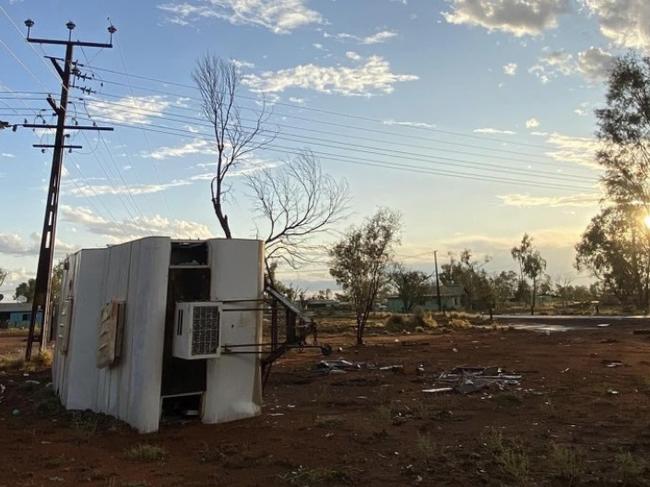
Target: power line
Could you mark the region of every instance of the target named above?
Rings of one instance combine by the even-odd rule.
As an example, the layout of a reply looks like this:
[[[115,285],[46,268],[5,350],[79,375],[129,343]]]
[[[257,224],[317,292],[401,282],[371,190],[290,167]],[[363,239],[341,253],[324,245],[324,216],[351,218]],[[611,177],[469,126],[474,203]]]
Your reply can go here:
[[[557,183],[553,184],[525,179],[518,179],[495,176],[489,176],[468,172],[443,171],[430,169],[419,166],[390,163],[374,163],[358,158],[347,156],[343,158],[336,158],[341,154],[335,154],[336,157],[329,157],[329,153],[313,151],[318,157],[327,160],[394,169],[402,169],[425,174],[441,175],[467,179],[522,185],[523,184],[547,189],[576,190],[584,191],[592,189],[587,186],[566,185]],[[211,141],[212,139],[206,136],[188,131],[151,124],[145,126],[135,127],[126,123],[110,120],[113,125],[132,129],[145,130],[150,132],[194,139],[199,139]],[[278,146],[273,144],[264,148],[264,150],[286,154],[299,154],[295,147]],[[162,130],[156,127],[164,128],[168,130]],[[353,162],[355,159],[360,162]]]
[[[385,124],[385,120],[335,111],[305,106],[304,104],[297,104],[286,102],[277,101],[273,104],[288,107],[295,109],[305,110],[375,123]],[[166,80],[109,69],[91,66],[92,69],[122,76],[174,86],[198,91],[197,86]],[[464,137],[480,140],[488,140],[500,143],[505,141],[496,138],[473,135],[460,132],[438,129],[434,127],[427,127],[408,125],[401,125],[402,127]],[[533,144],[522,142],[508,141],[509,144],[549,149],[548,147],[537,144]],[[134,88],[150,91],[153,91],[174,96],[178,96],[177,94],[149,88],[134,86]],[[259,98],[239,94],[240,98],[259,102]],[[104,83],[119,85],[125,86],[124,84],[111,80],[103,79]]]
[[[311,142],[315,145],[337,150],[347,150],[360,153],[388,157],[394,157],[395,153],[399,154],[403,153],[405,154],[401,159],[432,164],[444,165],[450,162],[456,162],[455,166],[464,166],[489,172],[493,169],[484,169],[483,166],[488,166],[499,169],[505,169],[496,165],[487,163],[483,164],[441,157],[434,158],[418,154],[409,153],[401,151],[384,152],[377,150],[373,150],[367,146],[363,146],[344,144],[333,145],[330,140],[330,143],[320,142]],[[125,124],[118,120],[108,117],[100,117],[99,119],[111,122],[118,126],[134,127],[131,125],[137,125],[140,130],[148,130],[143,127],[151,127],[166,130],[171,130],[177,132],[173,135],[179,135],[184,134],[190,138],[197,138],[212,141],[208,134],[163,125],[147,123],[143,126],[139,124]],[[575,182],[561,175],[551,173],[543,175],[547,178],[563,181]],[[514,172],[521,175],[530,176],[539,175],[540,171],[535,174],[531,174],[525,171],[514,168],[507,168]],[[293,138],[289,137],[277,136],[276,139],[292,142],[302,142]],[[286,148],[285,146],[278,146],[270,143],[270,146]],[[579,181],[584,181],[583,177],[576,176]]]
[[[534,154],[495,148],[435,139],[407,134],[401,134],[400,137],[422,140],[432,143],[475,149],[497,153],[500,159],[515,162],[522,162],[526,164],[538,164],[553,167],[560,167],[565,163],[552,159],[547,155]],[[394,132],[329,122],[322,120],[316,120],[300,117],[292,117],[297,119],[346,129],[347,133],[342,136],[351,137],[348,130],[357,130],[395,137]],[[164,115],[159,111],[152,110],[123,103],[107,101],[95,97],[91,98],[79,98],[110,105],[121,106],[141,112],[149,113],[153,116],[181,122]],[[390,141],[394,145],[423,148],[442,152],[455,153],[479,157],[491,157],[491,155],[472,152],[409,144]],[[285,127],[297,130],[341,136],[339,133],[291,125],[276,123],[277,127]],[[184,115],[172,114],[187,121],[199,121],[204,123],[206,119]],[[169,107],[165,109],[178,110],[188,110],[195,113],[196,109],[174,106]],[[102,93],[103,96],[119,99],[123,99],[123,96],[106,93]],[[358,139],[373,141],[378,140],[368,137],[354,136]],[[523,156],[526,160],[512,158],[503,154]],[[579,165],[576,169],[582,169]],[[580,179],[586,177],[581,175]],[[250,120],[243,118],[244,121]]]
[[[150,114],[153,117],[175,122],[184,123],[191,121],[195,125],[212,128],[212,125],[206,122],[203,118],[178,115],[174,118],[164,115],[159,111],[138,107],[137,106],[136,111]],[[490,157],[489,155],[471,152],[448,149],[444,149],[391,141],[391,146],[412,147],[427,150],[434,150],[449,153],[460,154],[475,157]],[[352,137],[351,135],[336,133],[337,132],[326,131],[282,124],[276,124],[280,127],[285,127],[298,130],[337,136]],[[499,156],[500,160],[530,164],[542,164],[555,167],[559,162],[545,162],[517,159],[506,156]],[[122,107],[129,109],[135,109],[132,105],[123,103],[98,100],[102,103]],[[375,138],[359,136],[354,136],[356,139],[365,140],[376,143],[385,143],[385,141]],[[585,175],[572,174],[563,172],[562,175],[575,177],[583,180]],[[311,138],[308,136],[289,133],[289,135],[306,138]],[[256,122],[254,120],[242,118],[242,121],[249,122]],[[342,143],[337,141],[335,143]]]

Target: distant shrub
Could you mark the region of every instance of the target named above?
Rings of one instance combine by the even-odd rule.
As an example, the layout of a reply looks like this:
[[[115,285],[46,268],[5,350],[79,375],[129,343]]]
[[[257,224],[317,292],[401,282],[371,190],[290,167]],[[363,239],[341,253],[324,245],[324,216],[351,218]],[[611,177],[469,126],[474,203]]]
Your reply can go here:
[[[453,318],[449,320],[448,325],[453,328],[471,328],[471,324],[467,319]]]
[[[126,449],[125,452],[126,457],[132,460],[151,461],[158,461],[163,459],[167,456],[167,452],[164,448],[154,445],[142,443]]]
[[[399,333],[403,331],[407,331],[411,332],[435,328],[439,325],[429,312],[420,308],[417,308],[413,314],[393,314],[388,317],[385,322],[385,329],[394,333]]]

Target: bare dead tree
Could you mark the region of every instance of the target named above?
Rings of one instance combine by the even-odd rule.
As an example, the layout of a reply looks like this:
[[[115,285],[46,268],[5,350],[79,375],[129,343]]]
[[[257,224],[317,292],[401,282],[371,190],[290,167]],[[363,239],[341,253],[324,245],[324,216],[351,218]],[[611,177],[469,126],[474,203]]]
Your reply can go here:
[[[252,191],[257,213],[265,223],[262,230],[258,229],[258,233],[262,233],[265,241],[266,254],[265,263],[268,275],[272,278],[277,262],[283,262],[294,268],[303,263],[321,247],[312,242],[316,235],[327,233],[346,216],[347,203],[349,199],[347,182],[343,180],[339,181],[324,172],[319,161],[311,151],[304,150],[280,166],[251,173],[247,175],[248,184]]]
[[[217,164],[215,175],[211,182],[211,198],[214,210],[226,238],[232,238],[230,223],[224,209],[224,198],[229,189],[226,180],[229,172],[246,160],[246,156],[272,142],[276,133],[264,130],[263,126],[270,115],[263,101],[254,122],[247,126],[242,123],[237,97],[241,79],[236,65],[231,61],[225,61],[214,55],[207,54],[199,59],[193,74],[193,78],[201,93],[203,114],[212,125],[216,142]]]

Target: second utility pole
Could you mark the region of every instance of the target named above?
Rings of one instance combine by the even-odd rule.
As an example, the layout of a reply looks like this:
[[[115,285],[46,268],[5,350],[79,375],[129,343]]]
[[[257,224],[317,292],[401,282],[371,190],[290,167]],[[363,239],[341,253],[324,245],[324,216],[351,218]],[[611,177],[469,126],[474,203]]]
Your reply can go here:
[[[438,308],[439,313],[441,310],[444,314],[444,310],[442,309],[441,294],[440,288],[438,271],[437,254],[437,250],[434,250],[435,275],[436,281],[436,288],[437,296]]]

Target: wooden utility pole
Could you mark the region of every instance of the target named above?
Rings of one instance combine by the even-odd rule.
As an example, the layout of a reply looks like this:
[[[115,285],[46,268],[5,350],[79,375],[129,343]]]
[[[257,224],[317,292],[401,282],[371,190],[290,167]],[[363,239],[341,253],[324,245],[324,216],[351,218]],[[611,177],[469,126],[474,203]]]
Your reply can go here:
[[[40,352],[46,342],[49,329],[50,307],[50,286],[56,236],[56,227],[61,176],[63,167],[63,156],[65,148],[71,150],[82,146],[65,145],[65,129],[84,130],[112,130],[112,128],[88,126],[66,126],[66,118],[71,76],[79,76],[77,63],[73,61],[74,46],[101,48],[112,48],[112,34],[117,31],[111,24],[108,28],[111,38],[109,44],[92,42],[74,41],[70,38],[75,25],[71,20],[66,25],[69,31],[68,40],[61,40],[33,38],[29,34],[34,23],[30,18],[24,22],[28,29],[27,41],[31,43],[55,45],[64,45],[66,49],[62,67],[59,63],[60,59],[48,56],[61,80],[61,91],[59,105],[49,94],[47,100],[57,117],[57,125],[22,124],[23,128],[56,129],[54,145],[38,144],[33,146],[43,149],[53,148],[52,164],[41,239],[34,294],[25,357],[28,362],[31,358],[33,345],[37,340]],[[36,335],[36,323],[40,312],[41,316],[40,334]]]
[[[438,311],[444,311],[442,308],[441,294],[440,289],[438,270],[437,254],[437,250],[434,250],[435,275],[436,283],[437,300],[438,304]]]

